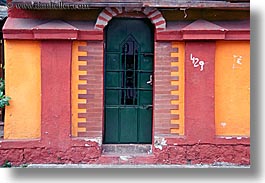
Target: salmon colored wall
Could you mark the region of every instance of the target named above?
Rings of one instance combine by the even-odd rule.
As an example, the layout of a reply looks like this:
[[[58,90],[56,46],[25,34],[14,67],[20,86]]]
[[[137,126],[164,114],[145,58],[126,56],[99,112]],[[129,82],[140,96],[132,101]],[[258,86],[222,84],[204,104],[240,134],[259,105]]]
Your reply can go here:
[[[170,124],[179,124],[179,129],[171,129],[171,133],[177,133],[180,135],[184,135],[184,96],[185,90],[184,86],[185,76],[184,70],[185,56],[185,43],[183,42],[173,42],[172,44],[172,48],[178,48],[178,52],[173,52],[171,53],[171,57],[176,58],[171,63],[171,67],[175,67],[175,66],[179,67],[177,72],[171,71],[171,76],[178,76],[179,79],[176,81],[172,80],[171,82],[171,86],[176,89],[172,90],[171,91],[171,95],[177,95],[179,96],[179,100],[171,100],[171,102],[172,106],[177,105],[179,109],[175,108],[177,109],[172,108],[171,110],[171,114],[177,114],[180,118],[176,120],[172,119]]]
[[[78,66],[85,65],[86,65],[86,61],[79,61],[78,57],[81,56],[86,56],[87,52],[85,52],[79,51],[79,46],[86,46],[88,42],[80,41],[74,41],[72,47],[72,74],[71,85],[72,115],[72,134],[73,138],[78,136],[78,132],[85,132],[87,128],[84,128],[78,127],[78,122],[86,122],[86,118],[78,118],[78,113],[87,113],[86,109],[80,109],[78,108],[78,104],[84,103],[85,104],[87,103],[86,99],[78,99],[78,94],[86,94],[86,90],[84,90],[78,89],[78,85],[81,84],[86,84],[86,80],[80,80],[79,77],[80,75],[84,75],[88,74],[84,71],[80,71]]]
[[[225,136],[250,136],[250,43],[247,41],[218,41],[216,44],[215,83],[215,115],[216,135]]]
[[[40,42],[36,41],[27,41],[5,40],[5,87],[6,95],[11,97],[10,106],[6,106],[5,120],[4,135],[4,139],[19,139],[40,138],[41,118],[41,85],[40,46]]]

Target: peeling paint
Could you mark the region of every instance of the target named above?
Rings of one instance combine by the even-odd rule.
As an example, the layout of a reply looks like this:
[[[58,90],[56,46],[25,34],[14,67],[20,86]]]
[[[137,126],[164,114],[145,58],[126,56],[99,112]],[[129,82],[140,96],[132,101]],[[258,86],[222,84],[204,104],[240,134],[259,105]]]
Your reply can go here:
[[[150,149],[147,153],[150,154],[152,154],[153,150],[152,152],[152,145]]]
[[[227,137],[222,136],[219,138],[227,139],[228,140],[232,139],[236,139],[240,140],[244,138],[246,139],[250,137],[238,136],[225,136]]]
[[[226,127],[226,122],[221,122],[220,124],[223,128]]]
[[[120,156],[120,159],[124,161],[127,161],[133,157],[129,156]]]
[[[154,139],[155,137],[154,147],[159,149],[162,150],[164,145],[165,146],[168,144],[165,142],[168,142],[164,139],[166,138],[160,137],[155,136]]]
[[[99,146],[103,145],[102,144],[102,138],[101,137],[97,137],[95,138],[85,138],[84,140],[88,142],[91,141],[89,142],[94,142],[98,143]]]
[[[223,29],[219,29],[224,32],[224,31],[228,31],[228,29],[227,29],[221,28]]]
[[[250,137],[244,136],[219,136],[219,138],[230,140],[231,139],[238,139],[239,140],[243,139],[247,139]]]

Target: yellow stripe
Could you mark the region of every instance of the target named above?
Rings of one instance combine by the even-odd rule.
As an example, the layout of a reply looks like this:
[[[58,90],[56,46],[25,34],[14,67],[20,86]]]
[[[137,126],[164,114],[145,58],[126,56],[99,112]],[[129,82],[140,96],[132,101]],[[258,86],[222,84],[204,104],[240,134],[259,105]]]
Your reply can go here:
[[[86,132],[86,128],[78,128],[78,132]]]
[[[85,99],[77,99],[77,103],[80,104],[86,104],[87,102],[87,100]]]
[[[78,90],[78,94],[87,94],[87,90]]]
[[[169,132],[174,134],[175,133],[179,133],[179,129],[173,128],[172,128],[169,130],[171,131]]]
[[[178,72],[171,72],[171,76],[178,76]]]
[[[171,90],[171,95],[179,95],[179,91],[173,90],[172,92]]]
[[[179,85],[179,81],[173,81],[175,80],[171,81],[171,85],[175,86]]]
[[[78,109],[78,111],[77,109],[78,113],[86,113],[88,111],[85,109]]]
[[[87,118],[78,118],[78,122],[87,122],[86,119]]]
[[[179,120],[171,120],[171,124],[179,124]]]
[[[86,90],[78,90],[78,85],[81,84],[87,84],[87,80],[79,80],[79,76],[82,75],[87,75],[87,71],[79,71],[79,66],[82,65],[86,65],[86,61],[79,61],[78,58],[80,56],[87,56],[87,52],[83,52],[78,51],[78,47],[81,46],[86,46],[88,42],[82,41],[74,41],[72,45],[72,71],[71,88],[72,108],[72,136],[75,137],[77,136],[77,132],[85,132],[87,128],[78,128],[78,122],[86,122],[86,118],[78,118],[78,113],[81,112],[83,113],[86,112],[86,109],[78,109],[78,104],[83,104],[87,103],[86,99],[78,99],[78,94],[86,94]]]
[[[179,114],[179,120],[171,120],[171,123],[174,124],[179,124],[179,129],[172,128],[170,131],[172,132],[170,133],[179,133],[179,135],[184,135],[184,127],[185,129],[184,118],[185,114],[184,113],[184,97],[185,87],[184,89],[185,75],[184,69],[185,63],[184,65],[185,59],[185,43],[183,42],[172,42],[172,48],[178,48],[178,53],[175,52],[171,53],[171,57],[176,58],[174,57],[178,57],[178,61],[176,62],[171,62],[171,66],[173,67],[178,66],[178,72],[174,71],[171,72],[171,76],[179,76],[179,81],[172,80],[171,83],[172,86],[178,86],[178,91],[174,90],[171,91],[171,95],[177,95],[179,96],[179,100],[171,100],[172,107],[175,107],[173,106],[178,105],[179,110],[175,109],[176,110],[172,109],[172,114]]]
[[[79,79],[78,84],[87,84],[87,80],[80,80]]]
[[[175,52],[172,52],[171,55],[171,57],[178,57],[179,54]]]
[[[178,62],[171,62],[171,66],[174,67],[174,66],[178,66]]]
[[[77,72],[78,76],[81,75],[87,75],[87,71],[79,71],[78,69],[78,74]]]
[[[171,114],[179,114],[179,110],[172,109],[171,112]]]
[[[171,100],[171,104],[174,105],[180,104],[179,103],[179,101],[177,100]]]
[[[85,61],[79,61],[78,64],[79,66],[83,66],[87,65],[87,62]]]

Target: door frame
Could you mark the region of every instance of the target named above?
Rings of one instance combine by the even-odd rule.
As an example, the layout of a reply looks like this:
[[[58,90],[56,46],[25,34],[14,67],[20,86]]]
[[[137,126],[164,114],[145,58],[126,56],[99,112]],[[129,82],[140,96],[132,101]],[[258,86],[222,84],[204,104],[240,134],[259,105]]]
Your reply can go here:
[[[140,19],[145,20],[150,22],[149,27],[151,30],[152,28],[153,46],[153,73],[152,77],[153,81],[152,92],[152,102],[153,108],[152,108],[151,127],[151,142],[147,144],[149,144],[153,146],[154,142],[154,111],[155,105],[154,100],[155,88],[154,84],[155,72],[155,38],[156,28],[149,18],[140,16],[130,16],[127,15],[123,17],[119,16],[120,17],[115,17],[112,19],[125,19],[129,20]],[[106,48],[107,42],[106,36],[107,32],[106,29],[108,26],[108,24],[105,28],[104,26],[103,35],[103,52],[104,56],[103,63],[104,61],[103,68],[103,111],[103,115],[102,128],[103,126],[102,133],[102,143],[105,144],[104,140],[105,138],[105,112],[106,114],[105,107],[106,94],[105,90],[106,78],[105,80],[106,75],[105,73],[106,63],[106,52],[107,46]],[[142,143],[135,143],[132,145],[136,145],[138,144],[140,145]],[[121,144],[119,143],[112,143],[115,144]]]

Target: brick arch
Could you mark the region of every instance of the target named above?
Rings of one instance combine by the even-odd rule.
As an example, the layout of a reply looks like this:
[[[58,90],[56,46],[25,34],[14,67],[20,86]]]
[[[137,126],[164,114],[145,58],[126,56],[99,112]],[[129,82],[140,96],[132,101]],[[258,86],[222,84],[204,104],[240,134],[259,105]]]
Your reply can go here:
[[[146,17],[150,19],[150,20],[154,25],[156,29],[156,31],[162,31],[166,29],[166,21],[162,14],[161,13],[157,8],[148,8],[150,7],[144,8],[119,8],[107,7],[100,13],[97,19],[95,26],[96,29],[103,30],[104,28],[112,18],[116,16],[124,13],[137,11],[138,12],[142,12]]]

